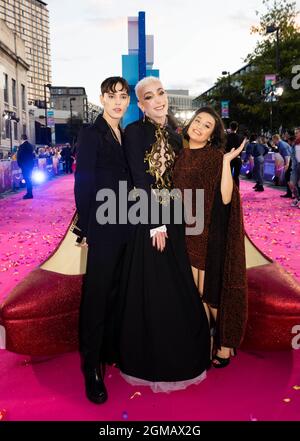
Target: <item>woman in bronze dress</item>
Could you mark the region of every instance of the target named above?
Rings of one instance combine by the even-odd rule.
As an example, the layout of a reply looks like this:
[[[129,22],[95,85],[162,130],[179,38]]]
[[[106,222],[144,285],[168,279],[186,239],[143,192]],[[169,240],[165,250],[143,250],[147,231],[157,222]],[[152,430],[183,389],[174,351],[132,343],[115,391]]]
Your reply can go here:
[[[230,163],[243,149],[245,142],[237,149],[224,154],[225,140],[225,131],[221,118],[211,107],[204,107],[196,112],[192,119],[184,130],[185,146],[176,163],[174,173],[174,185],[184,194],[184,189],[191,189],[193,193],[193,216],[195,211],[195,195],[196,189],[204,189],[204,227],[201,234],[191,235],[186,235],[186,244],[195,282],[197,286],[208,316],[212,315],[216,323],[216,346],[217,350],[212,362],[214,367],[226,367],[230,360],[231,350],[239,346],[244,332],[247,312],[246,266],[245,259],[243,222],[239,192],[232,178]]]

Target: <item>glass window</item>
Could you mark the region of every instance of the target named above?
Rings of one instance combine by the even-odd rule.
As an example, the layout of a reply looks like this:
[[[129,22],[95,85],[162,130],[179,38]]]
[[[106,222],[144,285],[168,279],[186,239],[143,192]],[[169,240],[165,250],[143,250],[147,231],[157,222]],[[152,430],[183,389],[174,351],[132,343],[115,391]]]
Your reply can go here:
[[[21,88],[22,100],[22,110],[26,110],[26,96],[25,85],[21,84]]]
[[[16,80],[12,79],[12,98],[13,106],[16,106],[17,105],[16,90]]]
[[[5,138],[10,138],[10,122],[12,122],[8,119],[3,120],[5,121]]]
[[[83,94],[83,90],[82,88],[78,88],[74,89],[70,88],[72,89],[69,89],[69,94],[72,95],[81,95]]]
[[[14,133],[14,139],[17,140],[18,140],[18,125],[16,121],[13,121]]]
[[[8,103],[9,102],[8,91],[8,76],[5,72],[4,75],[4,102]]]

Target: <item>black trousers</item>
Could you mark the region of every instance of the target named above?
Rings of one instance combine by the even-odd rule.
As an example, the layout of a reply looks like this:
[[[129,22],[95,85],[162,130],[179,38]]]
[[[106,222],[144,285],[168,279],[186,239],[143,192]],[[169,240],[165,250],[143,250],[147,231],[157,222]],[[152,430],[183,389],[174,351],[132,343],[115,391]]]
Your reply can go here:
[[[292,196],[292,193],[290,188],[288,184],[288,183],[290,180],[291,172],[292,168],[292,164],[290,160],[289,166],[286,172],[285,173],[285,179],[287,191],[287,194],[290,196]]]
[[[264,182],[264,159],[261,157],[254,157],[254,165],[253,174],[257,184],[261,186],[263,186]]]
[[[72,166],[73,160],[70,156],[68,159],[68,156],[65,160],[65,170],[66,174],[71,173],[72,173]]]
[[[240,180],[239,182],[239,177],[242,165],[242,162],[240,157],[236,157],[238,158],[234,158],[231,162],[231,167],[233,175],[233,178],[238,188],[239,188]]]
[[[120,281],[126,247],[125,243],[115,244],[111,240],[110,245],[107,238],[100,244],[90,244],[88,251],[87,270],[84,278],[80,311],[80,328],[79,332],[80,350],[83,360],[84,367],[89,367],[93,368],[98,367],[100,363],[111,363],[117,361],[118,355],[116,348],[117,344],[116,320]]]
[[[34,170],[30,167],[31,168],[24,167],[26,168],[22,168],[22,174],[24,178],[26,184],[27,192],[28,195],[32,195],[32,183],[31,178],[32,170]]]

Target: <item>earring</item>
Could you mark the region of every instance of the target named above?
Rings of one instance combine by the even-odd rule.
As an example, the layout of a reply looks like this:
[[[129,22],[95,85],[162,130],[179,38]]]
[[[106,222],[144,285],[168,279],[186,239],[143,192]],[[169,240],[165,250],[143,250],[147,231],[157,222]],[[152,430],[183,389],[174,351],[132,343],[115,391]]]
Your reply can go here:
[[[145,123],[146,117],[145,113],[143,113],[143,123]]]

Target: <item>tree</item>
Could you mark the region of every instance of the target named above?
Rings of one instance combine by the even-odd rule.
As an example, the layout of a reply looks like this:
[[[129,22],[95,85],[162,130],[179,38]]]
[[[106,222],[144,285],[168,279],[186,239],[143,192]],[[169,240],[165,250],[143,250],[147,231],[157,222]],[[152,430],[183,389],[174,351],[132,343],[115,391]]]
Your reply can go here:
[[[230,120],[235,120],[239,121],[240,126],[246,126],[249,119],[249,116],[244,107],[248,103],[240,87],[236,80],[229,76],[225,78],[224,77],[218,78],[212,93],[204,99],[203,99],[201,104],[207,104],[213,107],[217,112],[221,113],[221,102],[225,100],[229,100],[229,106]],[[226,121],[224,121],[225,125],[226,127]]]
[[[210,104],[219,111],[222,99],[230,99],[230,119],[235,119],[246,126],[250,130],[256,131],[270,129],[272,116],[272,128],[277,131],[280,126],[289,129],[299,125],[300,89],[296,90],[292,88],[293,66],[300,65],[300,30],[296,22],[296,18],[299,13],[296,9],[296,3],[285,0],[263,0],[263,6],[267,8],[265,12],[256,12],[259,17],[259,25],[251,28],[251,32],[263,37],[257,43],[253,52],[246,57],[245,62],[249,66],[242,74],[224,78],[218,78],[212,93],[203,99],[206,103]],[[276,74],[276,33],[265,34],[268,25],[279,29],[279,43],[280,65],[279,77],[284,88],[284,92],[281,97],[278,97],[276,102],[267,102],[263,93],[265,86],[265,74]]]
[[[262,2],[267,10],[264,14],[256,10],[256,14],[259,18],[260,22],[258,26],[252,26],[251,33],[258,34],[264,37],[262,41],[258,41],[253,53],[248,55],[247,62],[253,61],[257,56],[261,56],[264,52],[273,47],[275,47],[275,39],[276,37],[274,33],[266,34],[266,30],[268,26],[272,26],[274,25],[280,29],[280,37],[281,41],[292,40],[299,32],[299,28],[296,22],[296,18],[299,13],[296,9],[296,2],[287,0],[263,0]]]
[[[263,126],[268,126],[268,117],[272,106],[275,110],[273,119],[274,127],[278,128],[281,125],[286,128],[291,128],[296,125],[299,125],[298,116],[300,100],[300,92],[292,88],[291,84],[293,76],[293,66],[300,64],[300,29],[296,22],[296,18],[299,13],[296,9],[296,3],[288,0],[263,0],[263,4],[266,8],[266,12],[262,13],[258,11],[255,12],[259,17],[260,21],[258,26],[252,27],[251,32],[259,35],[264,38],[258,41],[253,52],[247,56],[245,62],[255,66],[254,71],[242,78],[243,87],[245,95],[255,97],[256,105],[251,109],[251,100],[248,108],[249,112],[255,114],[257,118]],[[265,96],[259,104],[259,92],[264,89],[264,78],[266,74],[277,73],[285,92],[272,104],[265,101]],[[278,28],[279,44],[280,67],[279,72],[276,72],[276,49],[277,39],[276,32],[266,34],[267,27],[271,26],[275,29]]]

